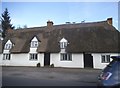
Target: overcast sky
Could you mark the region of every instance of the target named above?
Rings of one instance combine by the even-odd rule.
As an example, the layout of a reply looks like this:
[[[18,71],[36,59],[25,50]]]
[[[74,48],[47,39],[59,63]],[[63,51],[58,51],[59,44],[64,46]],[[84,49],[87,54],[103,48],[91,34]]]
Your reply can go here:
[[[113,24],[118,30],[118,2],[2,2],[2,14],[6,7],[7,8],[8,8],[9,13],[12,20],[13,25],[15,25],[15,27],[26,25],[29,27],[35,27],[46,26],[46,22],[49,20],[52,20],[54,23],[54,25],[63,24],[66,22],[74,22],[79,23],[84,20],[86,21],[84,22],[92,22],[103,21],[110,17],[114,18],[113,19]]]

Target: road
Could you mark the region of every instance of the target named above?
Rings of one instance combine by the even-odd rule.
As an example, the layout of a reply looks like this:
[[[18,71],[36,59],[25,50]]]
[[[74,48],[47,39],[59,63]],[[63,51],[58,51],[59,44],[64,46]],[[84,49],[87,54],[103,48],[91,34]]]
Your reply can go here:
[[[1,88],[2,84],[2,67],[0,67],[0,88]]]
[[[102,71],[101,70],[89,69],[88,68],[86,69],[80,69],[76,68],[78,69],[68,68],[45,68],[29,67],[3,67],[2,70],[2,85],[5,86],[95,86],[97,85],[96,81],[97,83],[97,78],[98,74]]]

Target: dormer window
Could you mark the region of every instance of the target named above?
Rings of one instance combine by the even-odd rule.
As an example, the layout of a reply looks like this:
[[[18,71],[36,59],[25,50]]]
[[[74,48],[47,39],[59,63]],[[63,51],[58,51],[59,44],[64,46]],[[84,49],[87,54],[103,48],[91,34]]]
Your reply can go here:
[[[67,47],[68,41],[64,38],[63,37],[60,41],[60,47],[61,49],[65,49]]]
[[[5,45],[4,49],[10,50],[12,47],[12,43],[9,39]]]
[[[12,44],[6,44],[5,47],[5,49],[11,49],[12,48]]]
[[[34,37],[31,42],[31,47],[33,48],[37,48],[38,46],[38,41],[36,37]]]
[[[34,48],[38,47],[38,41],[32,41],[31,43],[31,47]]]

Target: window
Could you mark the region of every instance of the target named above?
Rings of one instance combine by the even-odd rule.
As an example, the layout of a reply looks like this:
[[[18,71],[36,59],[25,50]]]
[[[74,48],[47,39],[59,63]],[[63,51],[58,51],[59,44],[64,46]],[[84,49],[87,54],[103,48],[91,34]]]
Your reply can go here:
[[[10,54],[3,54],[3,60],[10,60]]]
[[[11,49],[13,44],[12,43],[10,40],[8,40],[5,45],[4,49],[8,49],[7,50]]]
[[[33,48],[37,48],[38,46],[38,41],[32,41],[31,44],[32,49]]]
[[[64,49],[65,47],[66,49],[67,43],[68,42],[61,42],[60,44],[60,48]]]
[[[30,54],[30,59],[28,60],[37,60],[38,59],[38,55],[36,54]]]
[[[12,44],[5,44],[5,49],[9,50],[10,49],[12,48]]]
[[[105,63],[109,63],[110,61],[110,55],[102,55],[102,61],[100,62]]]
[[[38,46],[38,41],[37,37],[34,37],[31,41],[31,47],[33,48],[37,48]]]
[[[72,61],[72,54],[68,53],[70,54],[65,53],[61,53],[61,61]]]
[[[62,48],[62,49],[66,48],[66,47],[68,43],[68,41],[64,38],[63,37],[60,41],[60,48]]]

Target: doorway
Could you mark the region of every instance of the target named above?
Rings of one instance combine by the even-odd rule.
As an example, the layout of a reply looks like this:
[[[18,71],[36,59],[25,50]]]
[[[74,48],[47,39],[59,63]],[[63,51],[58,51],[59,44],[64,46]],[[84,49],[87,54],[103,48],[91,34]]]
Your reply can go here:
[[[90,54],[88,54],[84,53],[84,67],[87,68],[93,68],[93,56]]]
[[[44,66],[50,66],[50,53],[44,53]]]

